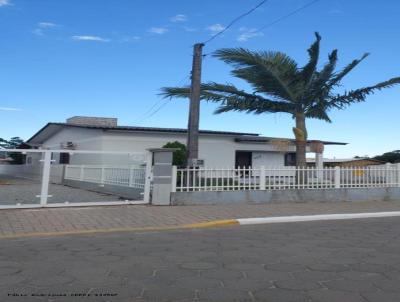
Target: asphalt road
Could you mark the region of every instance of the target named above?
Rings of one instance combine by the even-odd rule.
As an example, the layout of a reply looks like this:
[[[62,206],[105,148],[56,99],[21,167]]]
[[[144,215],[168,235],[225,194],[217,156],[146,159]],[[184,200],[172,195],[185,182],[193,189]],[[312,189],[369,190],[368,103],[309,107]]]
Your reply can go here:
[[[400,301],[400,218],[274,224],[252,226],[143,233],[119,233],[104,235],[22,239],[0,241],[0,301],[200,301],[262,301],[285,302],[296,301],[381,302]],[[32,295],[59,295],[60,297],[36,297]]]

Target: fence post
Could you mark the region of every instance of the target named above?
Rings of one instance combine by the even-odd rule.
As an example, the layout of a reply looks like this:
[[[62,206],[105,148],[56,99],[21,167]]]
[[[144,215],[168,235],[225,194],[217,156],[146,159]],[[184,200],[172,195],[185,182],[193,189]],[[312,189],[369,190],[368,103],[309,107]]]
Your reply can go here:
[[[172,166],[172,185],[171,192],[176,192],[177,178],[177,166],[173,165],[175,166]]]
[[[105,186],[104,185],[105,181],[105,168],[103,165],[101,168],[101,185]]]
[[[84,179],[84,165],[81,165],[80,170],[80,181],[83,181]]]
[[[341,172],[340,167],[336,166],[334,169],[335,173],[334,176],[335,188],[340,188],[341,186]]]
[[[48,150],[46,150],[45,152],[44,150],[43,166],[42,175],[41,192],[39,196],[36,197],[40,197],[40,205],[42,206],[46,206],[48,197],[52,197],[48,194],[50,175],[51,163],[51,158],[52,152]]]
[[[128,183],[129,187],[133,187],[134,174],[134,170],[133,167],[130,167],[129,172],[129,179]]]
[[[151,173],[152,171],[152,154],[151,152],[147,152],[146,162],[145,173],[145,180],[144,193],[143,201],[149,203],[150,203],[151,183],[152,177]]]
[[[391,165],[390,163],[386,163],[385,166],[385,181],[386,187],[388,187],[390,182],[390,171]]]
[[[400,163],[397,163],[396,166],[397,182],[397,186],[400,187]]]
[[[259,189],[261,190],[265,190],[266,188],[266,175],[265,166],[260,166],[260,172]]]

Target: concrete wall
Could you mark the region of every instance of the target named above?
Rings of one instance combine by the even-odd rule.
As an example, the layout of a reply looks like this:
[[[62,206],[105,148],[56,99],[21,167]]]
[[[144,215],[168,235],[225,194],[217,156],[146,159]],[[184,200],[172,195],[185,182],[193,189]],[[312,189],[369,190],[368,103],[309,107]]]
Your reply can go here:
[[[351,202],[374,201],[400,201],[400,188],[363,188],[359,189],[355,188],[343,189],[306,190],[277,190],[269,191],[265,190],[243,191],[209,192],[177,192],[171,194],[171,205],[194,205],[217,204],[271,203],[293,203],[316,202]]]
[[[63,185],[70,186],[74,188],[78,188],[95,192],[106,193],[115,196],[110,197],[110,201],[116,201],[114,198],[119,197],[122,199],[135,200],[139,200],[143,199],[143,189],[139,189],[135,188],[127,187],[112,185],[105,184],[101,187],[99,184],[82,181],[64,180]]]

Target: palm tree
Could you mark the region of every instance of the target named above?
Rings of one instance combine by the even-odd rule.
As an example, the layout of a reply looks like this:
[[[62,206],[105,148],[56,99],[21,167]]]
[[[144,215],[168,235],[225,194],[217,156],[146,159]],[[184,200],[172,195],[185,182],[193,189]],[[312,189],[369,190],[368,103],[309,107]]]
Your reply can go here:
[[[258,114],[283,112],[291,114],[295,121],[294,133],[296,144],[296,165],[300,167],[306,166],[306,153],[307,137],[306,118],[312,118],[331,122],[328,113],[331,109],[343,109],[353,103],[365,101],[367,96],[377,91],[400,83],[400,77],[393,78],[375,85],[339,93],[334,90],[340,86],[342,79],[370,54],[365,54],[359,59],[354,60],[341,70],[336,71],[337,55],[337,50],[333,50],[328,57],[328,62],[318,70],[321,36],[315,32],[316,41],[308,48],[309,60],[305,66],[301,67],[291,58],[282,52],[274,51],[252,51],[242,48],[230,48],[218,50],[212,55],[233,66],[232,75],[244,80],[252,86],[252,92],[241,91],[231,84],[220,84],[212,82],[201,85],[201,100],[216,102],[220,104],[214,113],[218,114],[231,111],[235,111]],[[160,94],[166,97],[190,98],[190,87],[165,87]]]

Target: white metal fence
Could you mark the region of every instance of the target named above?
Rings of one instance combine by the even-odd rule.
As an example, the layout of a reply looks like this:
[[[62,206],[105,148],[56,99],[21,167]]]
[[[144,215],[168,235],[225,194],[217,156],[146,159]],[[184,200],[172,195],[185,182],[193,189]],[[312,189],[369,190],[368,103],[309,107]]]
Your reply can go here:
[[[151,153],[107,151],[72,150],[8,149],[8,153],[16,153],[21,160],[14,164],[0,165],[0,209],[67,206],[78,206],[149,203],[151,191]],[[59,164],[62,155],[69,154],[68,159],[72,164]]]
[[[201,191],[224,191],[247,190],[274,190],[297,189],[322,189],[345,188],[363,188],[386,187],[400,187],[400,164],[386,164],[386,165],[359,167],[335,167],[319,169],[314,167],[299,168],[295,167],[269,168],[262,167],[254,168],[249,167],[243,168],[220,169],[208,168],[190,168],[178,169],[174,166],[173,175],[173,191],[178,192]]]
[[[70,180],[90,182],[90,183],[115,185],[119,186],[136,188],[141,189],[145,189],[145,173],[146,175],[145,167],[130,166],[118,166],[96,165],[67,165],[65,169],[65,175],[64,179]]]

